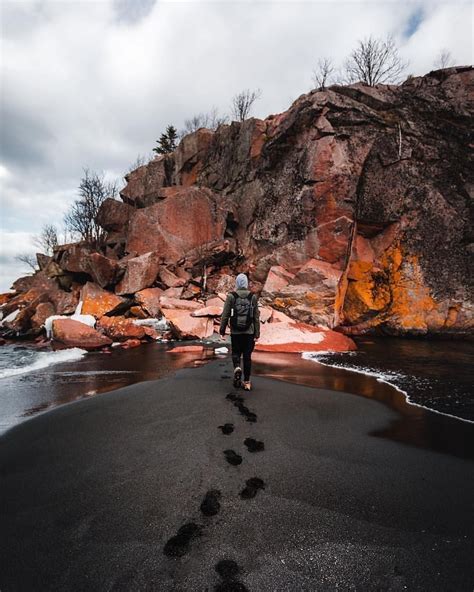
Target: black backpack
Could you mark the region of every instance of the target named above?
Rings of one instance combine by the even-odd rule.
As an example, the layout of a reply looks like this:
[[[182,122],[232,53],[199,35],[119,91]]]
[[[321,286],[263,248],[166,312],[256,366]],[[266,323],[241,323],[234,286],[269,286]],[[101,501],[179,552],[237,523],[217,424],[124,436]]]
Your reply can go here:
[[[239,296],[237,292],[231,292],[234,298],[234,302],[232,308],[230,322],[231,328],[238,331],[246,331],[252,323],[254,319],[253,293],[249,293],[246,297]]]

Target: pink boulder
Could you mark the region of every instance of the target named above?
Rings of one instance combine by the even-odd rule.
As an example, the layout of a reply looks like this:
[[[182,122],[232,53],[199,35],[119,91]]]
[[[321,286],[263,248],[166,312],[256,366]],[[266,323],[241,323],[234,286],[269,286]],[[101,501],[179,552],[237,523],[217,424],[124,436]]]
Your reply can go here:
[[[160,305],[162,309],[174,309],[192,311],[202,308],[202,304],[198,302],[193,301],[174,298],[170,298],[165,296],[160,296]]]
[[[152,286],[157,277],[159,266],[159,258],[157,252],[149,252],[140,256],[129,259],[126,263],[126,271],[123,278],[116,287],[116,293],[120,295],[131,294]]]
[[[326,329],[316,327],[299,322],[291,321],[281,321],[273,323],[267,323],[261,326],[261,335],[256,345],[256,351],[291,352],[318,351],[347,351],[356,349],[355,343],[349,338],[339,333]]]
[[[113,342],[108,337],[100,333],[92,327],[71,319],[55,319],[52,325],[53,337],[53,341],[67,347],[76,347],[88,350],[98,349],[111,344]]]
[[[213,333],[213,320],[206,317],[195,318],[191,316],[190,312],[186,310],[164,309],[163,312],[166,319],[171,326],[173,334],[179,339],[200,339],[210,337]]]
[[[157,317],[160,311],[160,298],[163,294],[163,290],[159,288],[147,288],[140,291],[135,294],[135,299],[140,305],[149,315],[153,317]]]
[[[191,313],[193,317],[218,317],[222,315],[223,309],[223,304],[215,306],[208,306],[198,309]]]
[[[284,268],[280,266],[272,266],[269,271],[263,288],[263,294],[271,294],[279,291],[283,288],[287,286],[288,284],[295,276]]]

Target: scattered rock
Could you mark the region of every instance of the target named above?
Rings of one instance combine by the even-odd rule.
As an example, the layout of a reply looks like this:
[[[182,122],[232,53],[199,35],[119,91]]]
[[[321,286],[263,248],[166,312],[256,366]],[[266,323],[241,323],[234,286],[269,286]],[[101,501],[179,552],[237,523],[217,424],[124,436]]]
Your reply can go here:
[[[205,317],[197,318],[192,317],[190,312],[186,310],[167,309],[163,309],[164,316],[169,323],[172,331],[177,339],[201,339],[209,337],[213,334],[214,329],[212,320]]]

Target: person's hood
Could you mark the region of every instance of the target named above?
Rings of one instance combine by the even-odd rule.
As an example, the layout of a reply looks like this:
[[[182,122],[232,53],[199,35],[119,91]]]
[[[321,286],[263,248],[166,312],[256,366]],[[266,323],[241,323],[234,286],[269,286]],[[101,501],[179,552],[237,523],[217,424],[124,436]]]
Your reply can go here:
[[[235,284],[235,289],[238,290],[248,290],[248,279],[246,275],[242,273],[237,276]]]

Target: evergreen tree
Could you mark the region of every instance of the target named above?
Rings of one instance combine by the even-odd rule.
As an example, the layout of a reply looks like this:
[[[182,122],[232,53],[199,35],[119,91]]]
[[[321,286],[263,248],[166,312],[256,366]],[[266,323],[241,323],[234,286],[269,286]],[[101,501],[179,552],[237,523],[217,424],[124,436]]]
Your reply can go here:
[[[177,145],[178,134],[176,128],[172,125],[168,125],[165,133],[162,133],[159,140],[157,140],[158,146],[152,149],[153,151],[159,154],[166,154],[172,152],[176,149]]]

